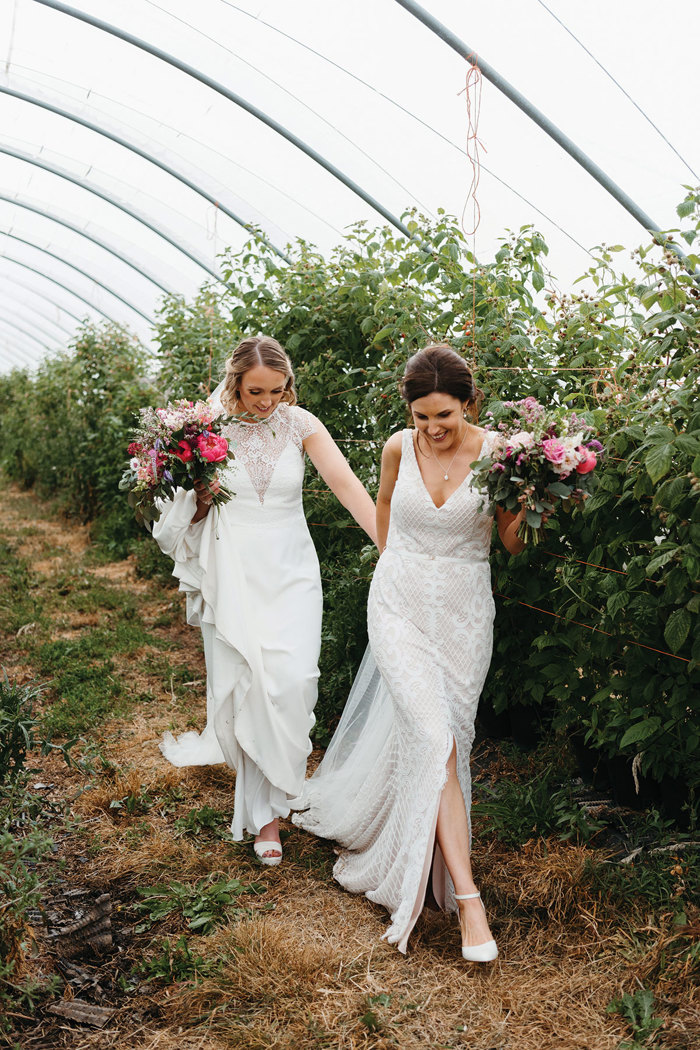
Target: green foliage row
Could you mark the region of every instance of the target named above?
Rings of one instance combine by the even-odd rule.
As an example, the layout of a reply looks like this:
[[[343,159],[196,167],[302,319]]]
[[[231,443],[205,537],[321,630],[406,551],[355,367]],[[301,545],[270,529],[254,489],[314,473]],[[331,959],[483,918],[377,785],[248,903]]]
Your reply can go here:
[[[696,629],[700,597],[700,410],[697,393],[700,335],[700,285],[669,245],[640,248],[636,277],[619,276],[613,269],[620,247],[598,249],[586,276],[589,291],[563,296],[546,269],[546,243],[531,227],[506,237],[492,264],[476,263],[456,222],[441,214],[434,223],[406,216],[414,239],[358,224],[328,259],[303,242],[291,247],[291,265],[282,263],[256,240],[222,260],[227,290],[206,289],[191,303],[175,297],[165,300],[156,327],[157,373],[123,331],[86,328],[71,352],[45,361],[34,378],[18,372],[0,380],[0,462],[9,476],[60,497],[68,510],[98,519],[104,541],[121,550],[134,531],[116,490],[134,411],[144,403],[207,393],[219,379],[224,359],[242,335],[264,332],[282,341],[295,361],[299,401],[322,418],[371,492],[376,492],[381,444],[406,422],[396,382],[408,355],[428,342],[446,339],[472,362],[485,399],[483,413],[497,402],[532,395],[544,403],[564,405],[591,419],[606,449],[595,494],[571,518],[561,510],[548,524],[545,542],[514,559],[495,545],[492,562],[498,607],[494,655],[484,697],[497,711],[525,706],[561,731],[578,734],[604,758],[623,756],[641,777],[683,779],[693,790],[700,767],[700,641]],[[364,606],[373,563],[363,536],[312,471],[306,480],[306,510],[323,569],[326,608],[317,735],[323,742],[335,722],[365,644]],[[681,206],[684,246],[692,248],[700,228],[699,195],[691,191]]]
[[[124,552],[126,541],[139,533],[130,515],[124,514],[123,497],[114,486],[114,473],[122,468],[135,413],[155,396],[148,382],[149,360],[142,346],[121,327],[109,323],[100,326],[85,325],[69,348],[42,361],[33,377],[17,370],[0,379],[2,465],[5,475],[27,487],[35,486],[41,495],[55,500],[66,514],[83,522],[96,521],[96,533],[113,552]]]
[[[31,943],[30,914],[40,903],[43,886],[38,870],[39,861],[51,850],[52,840],[35,822],[44,802],[28,789],[27,757],[33,752],[45,754],[54,746],[40,733],[36,707],[40,689],[33,685],[22,685],[10,680],[4,670],[0,679],[0,1034],[10,1028],[4,1012],[21,1007],[33,1011],[36,1003],[52,990],[51,982],[22,978],[22,961]],[[67,761],[69,744],[60,748]]]

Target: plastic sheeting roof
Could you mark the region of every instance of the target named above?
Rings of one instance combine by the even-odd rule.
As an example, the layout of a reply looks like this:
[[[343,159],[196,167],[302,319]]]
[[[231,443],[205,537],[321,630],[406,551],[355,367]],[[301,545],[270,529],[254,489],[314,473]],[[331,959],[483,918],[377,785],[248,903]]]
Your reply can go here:
[[[464,90],[468,64],[395,0],[89,0],[75,0],[71,9],[110,24],[217,82],[309,147],[315,159],[235,102],[153,54],[38,0],[0,0],[0,369],[33,363],[52,347],[64,345],[80,319],[106,317],[125,323],[146,343],[158,301],[165,290],[190,296],[217,271],[217,255],[228,246],[239,247],[250,234],[231,216],[256,224],[280,251],[298,235],[328,252],[355,220],[384,223],[385,217],[317,161],[322,156],[385,211],[399,217],[410,206],[433,216],[439,207],[460,216],[467,201],[472,172],[466,156],[467,114]],[[651,0],[590,0],[586,5],[545,0],[434,0],[425,7],[553,121],[664,228],[674,227],[683,185],[700,183],[700,140],[692,80],[700,22],[700,8],[690,0],[674,3],[672,17]],[[633,246],[647,238],[633,218],[488,81],[483,80],[478,132],[483,165],[478,197],[482,215],[474,246],[482,259],[492,255],[504,230],[532,222],[545,234],[553,273],[566,285],[589,265],[586,249],[602,242]]]

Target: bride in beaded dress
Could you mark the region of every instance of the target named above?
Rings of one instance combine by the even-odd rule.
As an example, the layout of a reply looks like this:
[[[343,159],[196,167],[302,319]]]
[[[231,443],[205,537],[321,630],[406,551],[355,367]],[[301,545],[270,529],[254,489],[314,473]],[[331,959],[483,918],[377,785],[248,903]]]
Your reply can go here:
[[[256,836],[255,851],[264,864],[278,864],[282,856],[277,820],[290,814],[290,799],[299,794],[304,780],[317,690],[322,604],[319,564],[305,519],[302,500],[305,452],[335,495],[374,540],[375,536],[375,506],[320,420],[295,404],[294,379],[290,361],[280,344],[268,337],[245,338],[226,363],[226,378],[210,400],[229,413],[243,416],[224,432],[236,454],[219,477],[236,495],[218,511],[209,512],[212,495],[200,484],[195,492],[181,490],[163,506],[160,518],[153,528],[154,539],[175,562],[173,571],[187,597],[187,622],[201,627],[207,672],[207,723],[202,733],[166,734],[160,746],[164,757],[177,766],[204,765],[225,762],[236,771],[232,836],[239,841],[246,831]]]
[[[437,344],[411,357],[401,387],[415,426],[393,435],[384,447],[377,510],[378,543],[381,554],[370,589],[368,608],[369,648],[352,689],[341,720],[323,761],[295,804],[294,822],[319,836],[338,841],[342,848],[333,874],[344,887],[388,908],[392,922],[384,936],[403,952],[424,903],[429,880],[438,906],[460,914],[463,958],[483,963],[497,957],[497,951],[471,870],[469,813],[471,796],[470,757],[477,706],[491,658],[494,609],[488,558],[493,518],[480,510],[481,496],[470,487],[470,464],[486,452],[494,436],[467,421],[466,414],[475,415],[478,394],[465,361],[447,346]],[[515,534],[521,517],[496,511],[499,535],[511,554],[524,547]]]

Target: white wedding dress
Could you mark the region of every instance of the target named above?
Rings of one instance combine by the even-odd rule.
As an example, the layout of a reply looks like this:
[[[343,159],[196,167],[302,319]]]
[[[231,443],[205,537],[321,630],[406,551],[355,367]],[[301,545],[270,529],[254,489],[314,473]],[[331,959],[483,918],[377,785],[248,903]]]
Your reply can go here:
[[[239,841],[246,831],[254,835],[273,818],[290,814],[289,801],[301,791],[311,746],[309,738],[317,692],[322,606],[319,564],[306,522],[302,502],[304,467],[303,440],[316,430],[316,417],[298,407],[280,403],[266,421],[233,423],[225,432],[237,457],[220,473],[222,482],[236,494],[225,506],[211,509],[203,521],[191,525],[196,505],[195,493],[179,490],[172,501],[162,503],[162,515],[153,528],[154,538],[175,563],[173,571],[187,597],[187,621],[202,628],[207,674],[207,724],[202,733],[187,732],[177,738],[166,732],[160,747],[165,757],[175,766],[203,765],[225,762],[236,771],[232,837]]]
[[[304,810],[293,817],[294,822],[317,835],[338,841],[343,848],[333,870],[336,879],[346,888],[388,908],[392,922],[384,937],[405,953],[409,935],[422,909],[431,868],[434,897],[440,906],[456,911],[454,889],[435,839],[438,808],[452,746],[456,742],[458,776],[469,814],[471,799],[470,757],[477,706],[491,658],[494,608],[488,559],[493,518],[480,510],[482,499],[467,477],[441,508],[436,507],[426,488],[417,464],[412,430],[404,430],[399,473],[393,494],[387,545],[377,564],[369,594],[368,625],[370,646],[351,691],[343,716],[322,763],[292,807]],[[481,455],[492,439],[487,432]]]

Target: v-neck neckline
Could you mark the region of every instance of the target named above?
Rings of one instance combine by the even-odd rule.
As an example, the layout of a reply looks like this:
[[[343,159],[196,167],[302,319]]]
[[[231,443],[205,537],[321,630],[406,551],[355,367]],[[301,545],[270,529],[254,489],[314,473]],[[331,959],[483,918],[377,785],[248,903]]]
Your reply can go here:
[[[463,479],[445,500],[442,504],[438,505],[435,502],[428,489],[420,468],[417,457],[416,448],[417,439],[413,435],[418,432],[409,428],[411,436],[411,445],[414,463],[419,475],[424,492],[434,509],[438,511],[444,508],[447,504],[469,479],[474,471],[470,469]],[[476,459],[480,459],[488,436],[488,432],[486,432],[482,440],[479,453]]]

